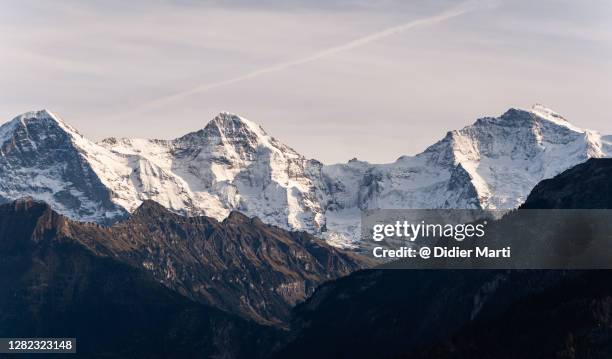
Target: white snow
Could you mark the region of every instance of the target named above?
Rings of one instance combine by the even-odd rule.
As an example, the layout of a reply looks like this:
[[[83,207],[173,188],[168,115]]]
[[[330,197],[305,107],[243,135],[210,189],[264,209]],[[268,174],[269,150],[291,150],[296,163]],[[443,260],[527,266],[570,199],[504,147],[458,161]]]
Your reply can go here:
[[[591,157],[609,156],[612,148],[612,137],[601,137],[597,132],[578,128],[550,109],[537,105],[528,110],[510,110],[498,118],[483,118],[460,130],[451,131],[441,140],[415,156],[404,156],[390,164],[373,164],[356,160],[345,163],[325,166],[316,161],[307,159],[267,134],[259,125],[231,113],[221,113],[200,130],[173,140],[123,139],[110,138],[96,144],[84,137],[57,116],[47,111],[27,113],[0,127],[0,145],[10,140],[22,121],[53,120],[69,137],[79,157],[83,158],[108,191],[117,210],[102,210],[100,204],[88,202],[91,197],[75,190],[58,177],[59,168],[23,168],[23,176],[34,174],[27,187],[7,185],[1,196],[13,199],[31,193],[53,205],[58,211],[80,219],[101,221],[120,215],[121,209],[132,212],[146,199],[153,199],[175,212],[187,215],[207,215],[222,220],[234,209],[287,229],[303,230],[325,237],[332,245],[354,247],[359,239],[360,210],[378,208],[514,208],[522,202],[535,184]],[[56,201],[54,196],[67,187],[89,209],[86,217]],[[36,148],[36,142],[23,148]]]

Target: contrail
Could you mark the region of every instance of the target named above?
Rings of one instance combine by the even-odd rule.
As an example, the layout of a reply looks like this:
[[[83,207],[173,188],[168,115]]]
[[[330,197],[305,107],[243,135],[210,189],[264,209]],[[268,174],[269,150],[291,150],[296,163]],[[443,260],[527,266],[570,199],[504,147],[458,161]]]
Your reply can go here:
[[[243,75],[217,82],[200,85],[184,91],[152,100],[129,112],[131,113],[137,113],[162,106],[193,95],[258,77],[262,75],[283,70],[300,65],[308,63],[360,47],[379,40],[397,34],[422,26],[439,23],[461,15],[474,10],[473,2],[467,2],[455,9],[433,16],[416,20],[379,31],[351,41],[345,44],[323,50],[303,58],[292,60],[249,72]]]

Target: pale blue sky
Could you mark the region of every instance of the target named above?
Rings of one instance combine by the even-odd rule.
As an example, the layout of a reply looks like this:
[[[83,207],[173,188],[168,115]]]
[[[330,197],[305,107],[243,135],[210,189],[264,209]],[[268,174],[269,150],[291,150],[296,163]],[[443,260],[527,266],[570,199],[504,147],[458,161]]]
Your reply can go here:
[[[328,163],[342,162],[354,157],[375,162],[390,162],[401,155],[417,153],[452,129],[459,128],[484,115],[498,115],[510,107],[528,107],[538,101],[556,110],[577,125],[612,134],[610,107],[612,100],[612,1],[502,1],[352,1],[186,1],[46,1],[10,0],[0,4],[0,123],[28,110],[49,108],[95,141],[108,136],[172,138],[202,127],[219,111],[232,111],[261,124],[268,132],[305,155]]]

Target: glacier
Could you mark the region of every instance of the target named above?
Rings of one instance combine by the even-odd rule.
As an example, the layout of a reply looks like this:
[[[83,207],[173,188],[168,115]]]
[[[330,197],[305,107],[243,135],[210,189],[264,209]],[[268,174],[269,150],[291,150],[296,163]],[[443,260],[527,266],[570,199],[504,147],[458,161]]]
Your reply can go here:
[[[56,115],[46,110],[27,112],[0,126],[0,200],[7,201],[27,196],[46,201],[57,211],[73,219],[108,224],[121,220],[146,200],[153,200],[176,213],[190,216],[205,215],[222,220],[232,211],[239,211],[285,229],[306,231],[325,238],[332,246],[353,247],[358,244],[361,210],[387,208],[516,208],[536,184],[592,157],[608,157],[612,152],[612,136],[602,136],[596,132],[576,127],[554,111],[541,105],[535,105],[529,109],[511,109],[498,117],[485,117],[462,129],[449,132],[440,140],[415,156],[402,156],[392,163],[376,164],[355,160],[340,164],[325,165],[316,160],[306,158],[268,134],[261,126],[235,114],[221,112],[202,129],[171,140],[108,138],[96,143],[87,139]]]

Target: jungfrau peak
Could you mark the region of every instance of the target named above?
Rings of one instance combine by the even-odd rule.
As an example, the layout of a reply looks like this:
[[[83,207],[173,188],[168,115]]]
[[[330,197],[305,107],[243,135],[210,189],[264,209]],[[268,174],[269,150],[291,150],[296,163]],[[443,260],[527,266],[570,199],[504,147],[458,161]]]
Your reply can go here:
[[[326,165],[304,157],[267,134],[259,125],[233,114],[221,113],[200,130],[172,140],[126,139],[108,138],[97,144],[88,140],[56,116],[46,110],[25,113],[0,127],[0,198],[7,200],[28,196],[46,201],[56,210],[73,218],[107,224],[116,221],[137,208],[143,200],[151,199],[178,213],[186,215],[207,215],[222,220],[234,209],[284,228],[307,231],[327,238],[332,244],[346,246],[354,244],[358,237],[361,210],[375,208],[513,208],[520,204],[535,184],[591,157],[604,157],[612,154],[612,140],[593,131],[580,129],[555,112],[541,105],[536,105],[528,110],[511,109],[498,118],[485,117],[462,129],[448,132],[445,137],[416,156],[403,156],[390,164],[372,164],[354,159],[344,164]]]
[[[359,210],[377,208],[515,208],[523,201],[533,187],[542,179],[549,178],[591,157],[608,157],[612,152],[609,137],[603,137],[593,131],[580,129],[568,122],[555,112],[539,104],[528,110],[511,109],[498,118],[485,117],[462,129],[448,132],[444,138],[415,156],[403,156],[391,164],[375,165],[356,161],[324,167],[323,171],[331,191],[331,203],[326,213],[327,228],[331,231],[327,235],[332,243],[343,245],[350,244],[350,240],[359,236]]]

